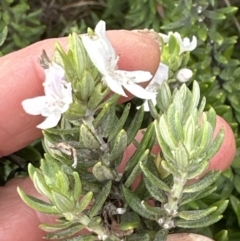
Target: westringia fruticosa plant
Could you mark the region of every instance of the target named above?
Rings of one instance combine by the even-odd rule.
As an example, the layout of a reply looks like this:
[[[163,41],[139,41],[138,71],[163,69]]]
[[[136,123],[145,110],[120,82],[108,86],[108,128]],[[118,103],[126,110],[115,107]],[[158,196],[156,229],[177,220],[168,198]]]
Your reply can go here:
[[[221,200],[202,210],[192,210],[189,203],[208,195],[216,189],[214,183],[220,172],[212,171],[202,174],[207,169],[210,159],[220,148],[224,135],[222,129],[214,139],[213,134],[216,123],[216,115],[213,109],[204,113],[205,99],[200,100],[200,92],[198,82],[192,81],[192,91],[183,83],[190,80],[193,74],[191,70],[186,67],[189,59],[189,52],[196,48],[197,40],[194,36],[191,41],[187,38],[182,39],[178,33],[160,34],[149,31],[150,35],[155,35],[160,44],[162,61],[156,74],[147,88],[143,88],[138,84],[153,78],[149,72],[141,71],[122,71],[117,68],[118,57],[105,34],[105,21],[100,21],[93,32],[90,28],[87,34],[80,36],[74,33],[69,36],[69,43],[67,52],[56,42],[53,60],[50,60],[44,51],[40,61],[46,76],[44,84],[45,95],[31,99],[24,100],[22,104],[27,113],[34,115],[42,115],[47,118],[38,127],[44,130],[43,144],[46,153],[39,169],[29,164],[29,174],[37,191],[47,198],[43,201],[28,195],[18,187],[18,192],[25,203],[38,211],[59,217],[56,224],[43,224],[39,227],[46,231],[48,239],[83,240],[143,240],[165,241],[169,232],[182,228],[186,229],[206,227],[220,220],[228,202]],[[126,121],[129,120],[130,105],[126,104],[121,116],[117,112],[116,105],[120,95],[126,96],[125,88],[136,97],[147,100],[137,111],[134,117],[126,127]],[[141,126],[145,110],[150,112],[154,120],[143,132],[143,138],[139,143],[135,137]],[[123,172],[118,170],[125,150],[131,142],[137,147],[127,164]],[[161,152],[154,156],[150,151],[155,143],[161,146]],[[142,173],[141,183],[133,188],[133,182]],[[78,234],[81,229],[89,230],[88,234]]]

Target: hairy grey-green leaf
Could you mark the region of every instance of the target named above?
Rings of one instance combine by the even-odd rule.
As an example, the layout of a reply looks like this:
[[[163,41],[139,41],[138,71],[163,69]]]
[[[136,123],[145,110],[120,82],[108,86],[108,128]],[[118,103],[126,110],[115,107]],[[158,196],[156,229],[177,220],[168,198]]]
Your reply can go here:
[[[36,210],[40,212],[52,215],[59,215],[60,213],[56,208],[56,207],[39,199],[35,198],[24,193],[24,191],[20,188],[18,186],[17,190],[21,198],[27,205]]]
[[[147,189],[151,196],[158,201],[162,203],[166,203],[167,199],[167,197],[164,191],[160,188],[152,183],[145,177],[143,179]]]
[[[100,146],[100,144],[95,135],[90,128],[86,125],[82,124],[80,128],[80,138],[83,142],[86,148],[91,149],[98,149]]]
[[[107,166],[103,163],[101,162],[97,162],[94,166],[92,171],[93,173],[93,174],[97,180],[102,181],[111,180],[115,179],[115,176],[112,169]]]
[[[207,187],[208,187],[216,181],[220,174],[220,172],[215,171],[211,171],[206,174],[199,180],[195,181],[194,183],[189,185],[185,187],[184,188],[183,192],[186,193],[191,193],[198,192],[203,190]]]
[[[217,207],[215,206],[210,207],[205,209],[199,210],[193,210],[181,211],[178,213],[178,217],[179,217],[185,220],[197,220],[205,217],[217,210]]]
[[[132,170],[138,162],[141,156],[144,152],[147,149],[151,149],[153,145],[155,138],[154,127],[152,122],[148,127],[141,141],[141,142],[137,148],[137,149],[131,157],[127,163],[126,167],[125,168],[125,173],[129,174],[128,171]]]
[[[127,146],[127,133],[122,129],[117,135],[115,139],[114,138],[114,143],[113,147],[110,151],[109,156],[108,154],[108,159],[110,162],[114,160],[120,155],[123,153]]]
[[[46,235],[46,239],[59,239],[68,238],[68,237],[73,235],[77,233],[85,227],[84,225],[80,224],[76,223],[78,224],[74,224],[70,227],[66,229],[60,230],[57,232],[50,233]]]
[[[80,213],[82,212],[87,208],[91,201],[92,200],[93,194],[92,192],[89,192],[83,196],[79,202],[79,203],[76,208],[76,212]]]
[[[66,196],[55,191],[52,191],[52,196],[53,196],[52,200],[51,200],[56,207],[59,211],[59,212],[64,213],[73,211],[73,210],[75,206],[75,205],[74,201],[71,200]]]
[[[128,177],[125,183],[123,184],[127,187],[130,187],[139,174],[141,173],[140,162],[142,162],[146,163],[149,152],[149,150],[147,149],[140,158],[139,161],[133,169],[129,176]]]
[[[128,145],[132,142],[140,128],[142,123],[144,114],[144,110],[142,106],[137,112],[133,118],[127,130],[128,141],[127,144]]]
[[[166,229],[162,229],[158,231],[153,241],[166,241],[167,240],[168,230]]]
[[[175,224],[177,227],[184,228],[199,228],[208,227],[213,224],[219,221],[222,217],[222,215],[211,215],[211,214],[206,217],[196,220],[189,220],[177,219],[175,220]]]
[[[125,187],[123,185],[123,193],[126,200],[128,204],[133,210],[134,211],[139,214],[139,215],[148,219],[157,221],[159,219],[159,215],[157,213],[153,213],[149,211],[142,206],[141,201],[135,194]]]
[[[112,184],[111,180],[110,182],[109,180],[103,187],[99,193],[98,194],[95,200],[94,201],[93,205],[90,211],[89,217],[91,218],[95,216],[96,216],[103,206],[103,205],[107,198],[111,190]]]
[[[114,127],[114,128],[111,132],[108,138],[109,143],[113,138],[117,137],[116,136],[123,127],[128,117],[130,111],[131,105],[129,102],[124,108],[124,109],[120,118]]]
[[[162,180],[151,173],[145,165],[141,162],[140,161],[140,166],[143,172],[146,177],[147,178],[148,178],[151,183],[160,189],[161,189],[167,192],[170,192],[170,189],[167,184],[162,181]]]

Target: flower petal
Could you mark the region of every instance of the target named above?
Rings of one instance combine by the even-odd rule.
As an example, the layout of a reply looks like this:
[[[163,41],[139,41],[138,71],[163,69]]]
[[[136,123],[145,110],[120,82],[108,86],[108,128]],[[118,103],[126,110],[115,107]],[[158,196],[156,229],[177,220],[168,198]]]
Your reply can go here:
[[[57,125],[61,117],[61,115],[59,114],[55,114],[48,116],[42,123],[37,126],[38,128],[42,129],[46,129],[54,127]]]
[[[166,65],[162,63],[160,63],[158,68],[150,84],[154,82],[158,83],[160,85],[164,82],[162,81],[168,80],[169,76],[169,67]]]
[[[111,77],[112,76],[106,75],[108,76],[104,76],[103,80],[112,91],[122,96],[128,97],[127,96],[122,87],[121,83],[120,83]]]
[[[38,97],[27,99],[23,101],[22,102],[23,109],[29,114],[33,115],[37,115],[41,114],[42,111],[46,104],[48,98],[45,96],[42,96]]]
[[[135,83],[139,83],[149,81],[152,77],[151,73],[147,71],[129,71],[119,70],[115,70],[114,73],[114,77],[115,77],[117,81],[124,83],[128,83],[130,81]]]
[[[104,75],[106,75],[115,70],[118,61],[118,57],[115,52],[110,42],[107,38],[105,34],[106,27],[104,21],[100,21],[97,25],[95,29],[95,32],[96,36],[92,36],[84,35],[81,36],[82,40],[82,42],[91,60],[98,70]]]
[[[156,93],[151,92],[145,89],[139,85],[136,84],[132,82],[131,82],[127,84],[122,83],[124,84],[121,84],[131,93],[135,96],[142,99],[151,99],[155,97],[156,95]]]

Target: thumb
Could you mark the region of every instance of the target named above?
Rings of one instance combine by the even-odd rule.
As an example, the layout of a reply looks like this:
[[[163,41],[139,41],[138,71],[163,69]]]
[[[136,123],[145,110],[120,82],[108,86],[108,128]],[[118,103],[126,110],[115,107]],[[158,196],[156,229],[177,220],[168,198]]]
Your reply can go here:
[[[42,223],[52,223],[54,219],[52,216],[40,213],[32,209],[25,204],[21,199],[16,190],[17,186],[21,187],[22,189],[27,190],[27,193],[32,196],[41,198],[40,195],[36,191],[30,179],[28,178],[21,179],[19,178],[15,178],[8,182],[5,187],[0,187],[0,236],[2,241],[40,241],[45,234],[45,232],[40,229],[39,226]]]

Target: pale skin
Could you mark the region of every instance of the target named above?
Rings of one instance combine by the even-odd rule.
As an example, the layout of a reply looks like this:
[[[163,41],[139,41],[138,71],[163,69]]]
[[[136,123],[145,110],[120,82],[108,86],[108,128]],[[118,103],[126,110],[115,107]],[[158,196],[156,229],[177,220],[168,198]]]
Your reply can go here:
[[[43,120],[41,116],[31,116],[25,113],[20,103],[25,99],[41,95],[43,94],[42,82],[44,81],[44,72],[37,62],[38,58],[44,48],[50,57],[53,52],[53,45],[55,41],[60,42],[63,46],[67,46],[67,38],[45,40],[34,44],[26,48],[0,58],[0,125],[1,129],[0,134],[0,156],[5,156],[26,146],[37,138],[41,137],[41,131],[35,127]],[[8,241],[23,241],[40,241],[45,233],[38,228],[39,224],[45,222],[51,222],[54,218],[39,213],[26,206],[19,197],[16,191],[16,187],[19,186],[29,194],[39,197],[28,177],[24,179],[14,179],[7,183],[5,187],[0,187],[0,234],[1,240]],[[121,31],[109,31],[107,34],[117,53],[120,55],[119,68],[127,70],[142,70],[149,71],[154,75],[157,69],[159,62],[159,48],[157,43],[147,35],[134,32]],[[225,137],[224,142],[218,153],[210,160],[210,169],[219,169],[224,170],[229,166],[235,156],[236,148],[234,136],[230,127],[222,118],[218,117],[217,128],[223,127],[225,130]],[[124,157],[124,162],[126,162],[132,154],[134,150],[133,145],[127,148]],[[160,147],[155,147],[153,152],[158,152]],[[183,241],[180,236],[173,240]],[[173,239],[169,235],[169,241]]]

